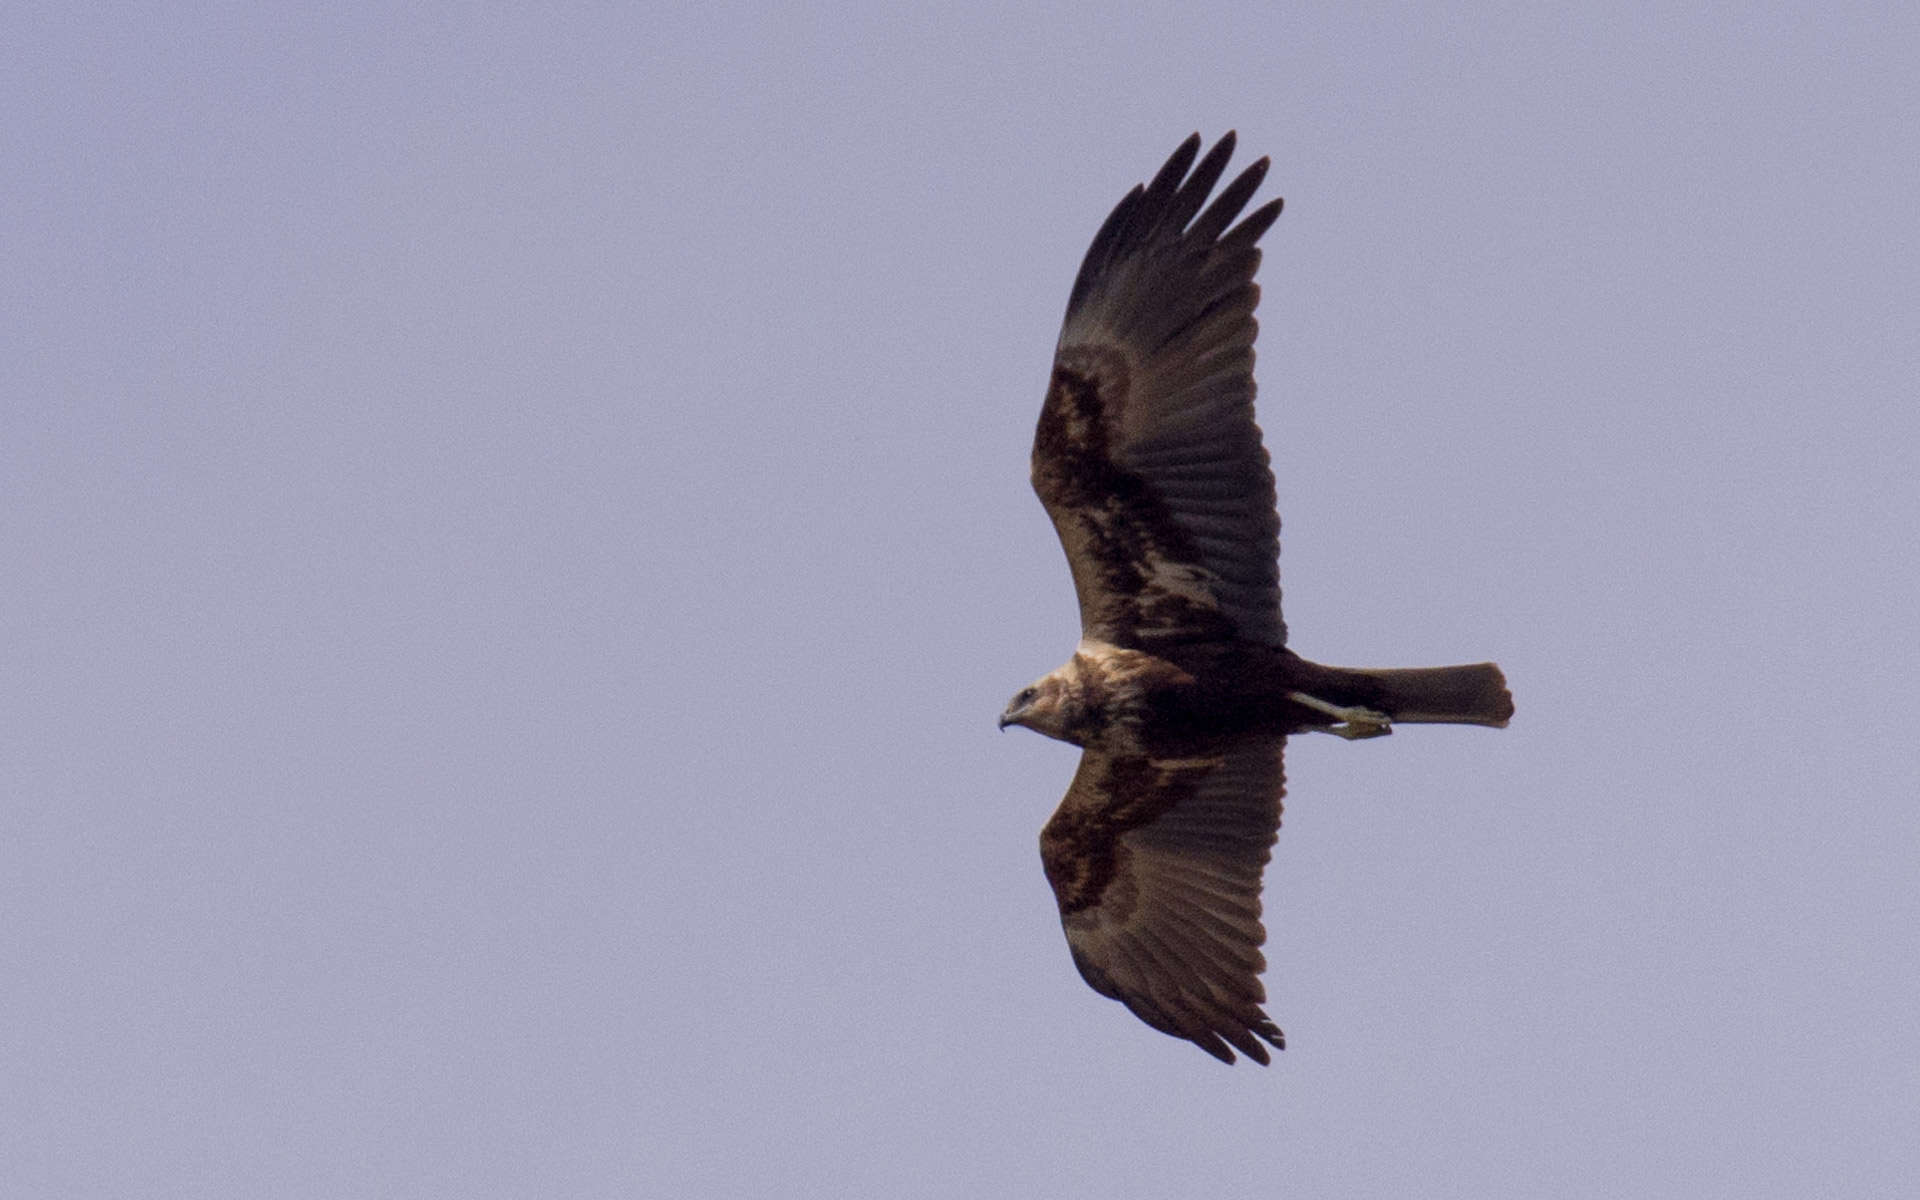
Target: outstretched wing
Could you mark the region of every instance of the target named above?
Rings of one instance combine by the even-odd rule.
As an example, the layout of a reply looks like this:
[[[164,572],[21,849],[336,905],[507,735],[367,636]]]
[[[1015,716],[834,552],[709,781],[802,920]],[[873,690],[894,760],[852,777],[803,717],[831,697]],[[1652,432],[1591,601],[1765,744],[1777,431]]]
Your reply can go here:
[[[1032,455],[1032,483],[1055,525],[1075,579],[1084,636],[1118,646],[1165,653],[1183,643],[1241,641],[1283,645],[1277,565],[1278,529],[1273,478],[1253,412],[1257,241],[1281,211],[1274,199],[1228,230],[1265,175],[1267,159],[1252,164],[1201,212],[1235,145],[1230,132],[1197,164],[1198,134],[1185,141],[1149,185],[1135,187],[1111,214],[1088,250],[1072,292]]]
[[[1087,749],[1066,797],[1040,836],[1043,866],[1057,898],[1074,963],[1093,990],[1120,1001],[1147,1025],[1190,1041],[1227,1063],[1235,1061],[1229,1044],[1264,1065],[1270,1061],[1264,1042],[1284,1049],[1283,1034],[1263,1011],[1260,881],[1281,818],[1283,736],[1246,737],[1192,758],[1118,757]]]

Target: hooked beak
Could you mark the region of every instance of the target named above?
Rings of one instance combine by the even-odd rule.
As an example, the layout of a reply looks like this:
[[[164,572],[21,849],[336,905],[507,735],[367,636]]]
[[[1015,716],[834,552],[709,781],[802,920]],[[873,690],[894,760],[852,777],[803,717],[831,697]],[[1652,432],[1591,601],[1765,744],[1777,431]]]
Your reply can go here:
[[[1002,731],[1011,723],[1007,714],[1003,713],[998,719],[997,724],[998,729]]]

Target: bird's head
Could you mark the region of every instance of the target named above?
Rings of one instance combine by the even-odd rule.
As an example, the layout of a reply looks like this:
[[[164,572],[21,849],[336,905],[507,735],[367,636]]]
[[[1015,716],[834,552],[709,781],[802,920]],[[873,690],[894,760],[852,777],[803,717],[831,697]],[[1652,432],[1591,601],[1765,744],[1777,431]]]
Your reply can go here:
[[[999,718],[998,725],[1002,730],[1011,725],[1024,726],[1051,737],[1066,740],[1071,690],[1061,671],[1055,671],[1017,692]]]

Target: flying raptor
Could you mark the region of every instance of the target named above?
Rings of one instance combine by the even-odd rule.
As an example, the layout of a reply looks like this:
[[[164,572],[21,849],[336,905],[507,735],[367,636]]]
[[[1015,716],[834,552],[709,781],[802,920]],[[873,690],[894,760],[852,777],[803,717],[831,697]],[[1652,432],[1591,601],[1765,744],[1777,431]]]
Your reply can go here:
[[[1017,693],[999,719],[1082,747],[1081,763],[1063,801],[1041,833],[1040,850],[1074,961],[1087,983],[1152,1026],[1232,1063],[1235,1048],[1264,1065],[1285,1038],[1264,1010],[1260,882],[1281,817],[1283,743],[1293,733],[1317,729],[1355,740],[1387,734],[1395,722],[1505,726],[1514,710],[1502,673],[1493,663],[1422,669],[1350,669],[1317,665],[1288,650],[1280,606],[1275,482],[1254,416],[1258,241],[1282,210],[1276,198],[1235,223],[1269,167],[1261,158],[1207,202],[1236,144],[1231,131],[1197,162],[1199,134],[1187,139],[1149,183],[1129,191],[1096,234],[1073,286],[1031,455],[1031,479],[1066,553],[1078,597],[1082,636],[1069,662]]]

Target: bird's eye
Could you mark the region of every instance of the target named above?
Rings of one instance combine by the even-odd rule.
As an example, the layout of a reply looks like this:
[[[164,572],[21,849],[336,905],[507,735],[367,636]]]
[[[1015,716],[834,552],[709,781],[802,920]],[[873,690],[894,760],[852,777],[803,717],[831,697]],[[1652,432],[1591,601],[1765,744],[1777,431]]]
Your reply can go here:
[[[1016,698],[1016,705],[1023,706],[1030,704],[1036,698],[1037,692],[1035,688],[1031,687],[1027,687],[1022,690]]]

